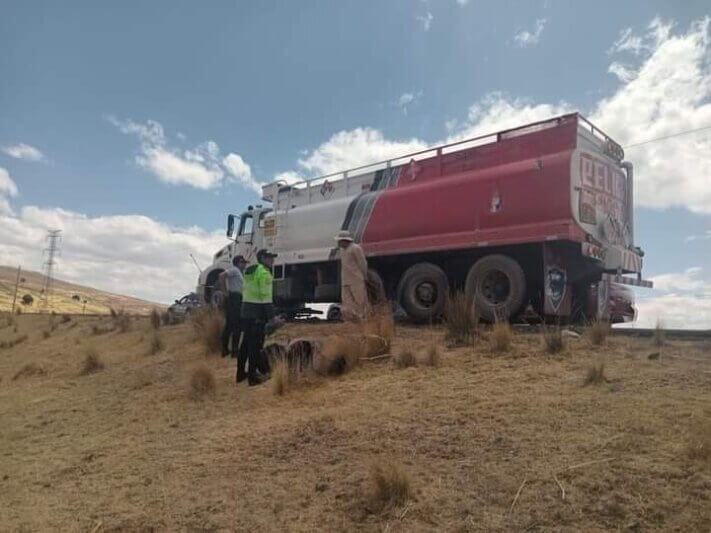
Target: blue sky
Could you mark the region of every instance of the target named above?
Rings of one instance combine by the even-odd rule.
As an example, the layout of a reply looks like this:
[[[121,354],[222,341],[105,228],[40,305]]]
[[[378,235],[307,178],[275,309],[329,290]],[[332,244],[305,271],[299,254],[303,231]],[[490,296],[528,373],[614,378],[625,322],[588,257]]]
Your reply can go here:
[[[64,278],[86,279],[111,290],[122,290],[134,273],[156,280],[154,290],[130,288],[134,294],[166,301],[172,292],[189,291],[195,272],[187,257],[188,249],[205,261],[219,244],[225,215],[256,201],[256,185],[284,172],[308,175],[418,146],[570,109],[582,111],[624,144],[711,124],[708,28],[702,23],[711,10],[706,2],[483,2],[455,0],[304,2],[5,2],[0,9],[0,143],[0,166],[17,187],[16,195],[0,188],[0,209],[16,237],[0,243],[0,263],[22,263],[35,270],[41,265],[41,228],[51,222],[65,227]],[[647,250],[645,276],[672,275],[691,292],[669,284],[666,292],[647,293],[657,307],[665,297],[694,298],[695,304],[707,305],[711,283],[711,183],[695,177],[710,166],[709,131],[627,151],[638,168],[637,243]],[[162,244],[153,258],[149,244],[136,238],[143,223]],[[697,71],[664,88],[665,70]],[[682,167],[681,187],[673,182],[678,167]],[[161,262],[180,264],[160,273]],[[38,153],[16,149],[24,143]],[[656,98],[657,110],[645,109]]]

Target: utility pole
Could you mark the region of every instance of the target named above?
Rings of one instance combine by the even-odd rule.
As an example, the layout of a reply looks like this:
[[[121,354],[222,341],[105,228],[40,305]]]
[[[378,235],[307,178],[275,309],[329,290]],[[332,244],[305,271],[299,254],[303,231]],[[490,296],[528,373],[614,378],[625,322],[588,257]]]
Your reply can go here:
[[[59,253],[59,244],[61,240],[61,230],[48,230],[47,235],[48,247],[44,250],[47,258],[44,263],[45,281],[42,296],[41,308],[43,311],[47,311],[49,306],[53,282],[52,278],[54,267],[56,264],[55,258]]]
[[[11,310],[11,314],[14,314],[15,310],[16,300],[19,286],[21,270],[21,266],[19,264],[18,266],[17,275],[14,293],[12,306]]]

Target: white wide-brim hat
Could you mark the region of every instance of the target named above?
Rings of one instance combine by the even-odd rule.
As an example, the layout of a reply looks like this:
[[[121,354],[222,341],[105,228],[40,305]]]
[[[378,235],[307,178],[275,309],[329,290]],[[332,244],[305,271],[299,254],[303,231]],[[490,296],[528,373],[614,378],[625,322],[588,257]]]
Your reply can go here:
[[[348,241],[353,242],[353,238],[349,231],[345,230],[341,230],[338,234],[334,239],[337,241]]]

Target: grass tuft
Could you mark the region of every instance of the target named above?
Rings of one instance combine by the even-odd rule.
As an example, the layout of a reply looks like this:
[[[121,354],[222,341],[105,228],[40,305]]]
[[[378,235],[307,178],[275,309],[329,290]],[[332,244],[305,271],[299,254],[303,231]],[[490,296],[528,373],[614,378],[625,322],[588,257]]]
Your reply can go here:
[[[171,324],[171,317],[167,310],[164,310],[161,314],[160,318],[161,318],[162,325],[166,326]]]
[[[400,349],[396,356],[394,360],[395,364],[398,368],[402,368],[415,367],[417,364],[415,353],[413,347],[408,345]]]
[[[509,351],[512,343],[513,333],[510,324],[506,321],[496,321],[493,326],[489,340],[491,349],[494,352],[502,353]]]
[[[697,422],[690,433],[688,444],[688,454],[691,459],[705,461],[711,461],[711,421],[705,416],[702,420]]]
[[[40,364],[32,362],[26,364],[14,375],[12,379],[16,380],[22,377],[42,376],[47,374],[46,369]]]
[[[159,333],[155,331],[151,339],[150,346],[150,355],[154,355],[158,353],[163,350],[165,346],[163,339]]]
[[[654,333],[653,340],[654,345],[658,348],[660,348],[664,345],[666,340],[664,326],[663,322],[661,320],[657,320]]]
[[[446,339],[452,346],[459,346],[469,344],[474,340],[477,332],[477,322],[472,315],[471,303],[463,291],[457,291],[449,297],[445,306],[445,315]]]
[[[438,368],[441,364],[441,351],[439,345],[433,342],[428,345],[425,352],[424,363],[427,366]]]
[[[200,365],[192,370],[189,383],[190,395],[193,400],[200,400],[209,395],[214,396],[216,389],[216,380],[213,371],[205,365]]]
[[[150,322],[153,329],[158,330],[161,326],[161,315],[157,308],[154,307],[151,312],[150,315]]]
[[[606,320],[598,319],[589,324],[588,330],[588,335],[590,340],[592,344],[596,346],[600,346],[604,344],[608,335],[610,332],[610,323]]]
[[[282,396],[290,390],[292,383],[292,378],[288,363],[284,359],[280,359],[273,365],[272,372],[272,389],[274,394],[278,396]]]
[[[49,330],[43,330],[42,335],[44,340],[50,338],[51,334],[51,331]]]
[[[591,385],[597,385],[602,384],[608,382],[605,373],[605,364],[603,360],[588,367],[585,378],[583,384],[584,386]]]
[[[62,324],[71,322],[71,317],[67,314],[63,314],[60,321]]]
[[[86,351],[85,357],[82,363],[80,371],[81,376],[92,374],[104,370],[104,365],[100,358],[98,353],[95,347],[89,347]]]
[[[543,340],[545,351],[549,354],[557,354],[564,350],[565,344],[560,325],[558,324],[549,327],[544,325],[543,328]]]
[[[371,465],[370,472],[370,478],[372,486],[372,503],[381,510],[405,504],[412,496],[412,483],[409,475],[402,464],[391,459],[379,459]]]
[[[347,373],[360,363],[360,358],[367,355],[368,347],[367,338],[359,335],[333,335],[328,337],[323,341],[318,361],[315,361],[317,374],[340,375]]]
[[[221,337],[224,326],[224,316],[218,309],[211,307],[206,307],[190,314],[190,321],[194,331],[196,340],[200,341],[204,346],[207,354],[220,353],[222,345]]]
[[[121,308],[116,314],[114,318],[114,322],[118,330],[122,333],[126,333],[130,331],[132,327],[132,323],[130,315]]]

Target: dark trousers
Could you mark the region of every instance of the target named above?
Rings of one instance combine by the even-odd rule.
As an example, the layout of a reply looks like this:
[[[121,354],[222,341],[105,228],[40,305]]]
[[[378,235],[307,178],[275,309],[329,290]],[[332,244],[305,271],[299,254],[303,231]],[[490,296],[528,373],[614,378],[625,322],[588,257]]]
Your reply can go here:
[[[250,319],[246,319],[241,322],[244,329],[244,336],[239,353],[237,369],[237,380],[245,376],[245,364],[248,363],[248,375],[253,378],[258,371],[264,374],[270,371],[268,363],[263,353],[263,348],[265,339],[264,322],[260,320]]]
[[[222,336],[222,353],[226,354],[230,353],[230,338],[232,339],[231,348],[232,357],[237,357],[240,345],[240,339],[243,329],[240,318],[242,297],[240,293],[232,292],[228,294],[224,304],[225,314],[225,324]]]

